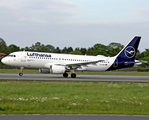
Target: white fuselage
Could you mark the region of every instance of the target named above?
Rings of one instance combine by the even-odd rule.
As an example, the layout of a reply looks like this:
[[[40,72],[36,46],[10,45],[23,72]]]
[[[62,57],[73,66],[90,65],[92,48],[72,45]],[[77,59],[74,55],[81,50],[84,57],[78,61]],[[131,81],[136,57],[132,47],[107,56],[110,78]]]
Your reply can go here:
[[[110,57],[100,56],[93,56],[79,55],[61,54],[52,53],[34,52],[22,51],[24,52],[19,51],[21,52],[14,52],[9,55],[1,60],[5,64],[18,67],[35,68],[50,68],[50,65],[56,65],[69,66],[69,64],[74,64],[74,65],[78,63],[85,63],[89,62],[102,60],[102,61],[95,63],[87,64],[83,64],[79,66],[81,67],[76,67],[75,71],[76,70],[85,71],[97,71],[95,72],[101,71],[105,71],[114,63],[115,59],[115,57]]]

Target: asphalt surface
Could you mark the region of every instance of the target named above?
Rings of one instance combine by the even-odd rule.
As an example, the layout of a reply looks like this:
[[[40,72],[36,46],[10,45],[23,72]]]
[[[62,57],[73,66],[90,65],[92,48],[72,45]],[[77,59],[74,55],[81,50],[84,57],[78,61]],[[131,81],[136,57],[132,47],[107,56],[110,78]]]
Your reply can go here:
[[[61,74],[25,74],[22,76],[17,75],[19,74],[0,74],[0,80],[11,80],[28,81],[65,81],[69,82],[70,80],[70,82],[74,81],[89,82],[125,82],[142,83],[149,83],[149,76],[120,76],[104,75],[77,75],[77,77],[76,78],[72,78],[69,76],[68,78],[64,78]]]

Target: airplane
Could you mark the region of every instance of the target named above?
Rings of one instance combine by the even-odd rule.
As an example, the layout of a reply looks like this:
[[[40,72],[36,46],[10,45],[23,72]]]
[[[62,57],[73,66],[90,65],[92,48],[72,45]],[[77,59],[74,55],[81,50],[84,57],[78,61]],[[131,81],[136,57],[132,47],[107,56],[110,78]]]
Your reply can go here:
[[[21,72],[19,74],[21,77],[23,74],[23,68],[38,68],[40,73],[46,73],[63,74],[63,77],[68,77],[68,73],[66,72],[72,72],[71,76],[72,78],[76,78],[75,70],[76,71],[89,71],[96,72],[105,71],[109,71],[124,68],[135,66],[133,65],[137,62],[135,62],[135,58],[138,47],[141,37],[139,36],[135,36],[116,56],[112,57],[106,57],[102,55],[93,56],[83,55],[60,54],[56,53],[48,53],[38,52],[22,51],[14,52],[5,57],[1,60],[4,64],[21,68]]]

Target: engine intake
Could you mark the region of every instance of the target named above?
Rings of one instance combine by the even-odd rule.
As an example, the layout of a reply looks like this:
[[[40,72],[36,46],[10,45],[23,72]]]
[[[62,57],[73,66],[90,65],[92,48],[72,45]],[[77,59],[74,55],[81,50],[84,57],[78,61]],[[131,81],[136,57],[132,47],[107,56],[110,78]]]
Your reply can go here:
[[[61,73],[65,73],[66,69],[64,66],[52,65],[50,67],[50,73],[54,73],[57,74]]]

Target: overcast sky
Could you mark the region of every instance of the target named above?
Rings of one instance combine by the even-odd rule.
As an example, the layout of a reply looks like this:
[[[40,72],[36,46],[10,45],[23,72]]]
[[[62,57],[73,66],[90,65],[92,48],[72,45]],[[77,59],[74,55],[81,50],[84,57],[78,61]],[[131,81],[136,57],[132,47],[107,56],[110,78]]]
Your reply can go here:
[[[7,45],[14,44],[22,48],[27,46],[29,47],[37,42],[40,42],[45,45],[50,44],[61,49],[65,47],[74,47],[72,48],[81,47],[88,48],[93,46],[95,44],[100,43],[106,45],[112,42],[120,43],[124,45],[128,43],[134,36],[142,36],[141,42],[139,46],[139,49],[141,52],[149,48],[149,0],[0,0],[0,37],[4,39]]]

